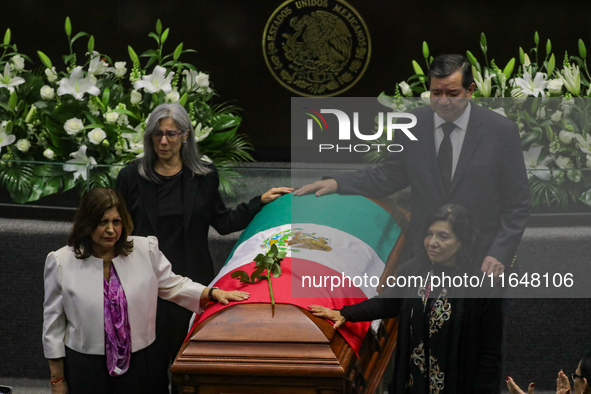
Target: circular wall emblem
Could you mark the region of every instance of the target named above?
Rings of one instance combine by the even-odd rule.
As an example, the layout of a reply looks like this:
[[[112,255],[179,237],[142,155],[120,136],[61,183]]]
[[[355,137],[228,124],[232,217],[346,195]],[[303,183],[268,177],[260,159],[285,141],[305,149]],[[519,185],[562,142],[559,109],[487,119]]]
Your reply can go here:
[[[341,0],[288,0],[276,9],[268,21],[263,34],[263,52],[267,66],[279,83],[294,93],[304,96],[333,96],[343,92],[353,86],[363,75],[369,62],[371,53],[371,45],[369,33],[364,21],[352,6]]]

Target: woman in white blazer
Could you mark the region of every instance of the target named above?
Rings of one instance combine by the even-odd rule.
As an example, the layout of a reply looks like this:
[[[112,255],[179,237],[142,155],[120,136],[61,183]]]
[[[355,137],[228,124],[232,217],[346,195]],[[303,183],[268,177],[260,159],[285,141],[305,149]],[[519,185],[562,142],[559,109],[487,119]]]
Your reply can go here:
[[[173,273],[170,263],[160,251],[156,237],[130,237],[133,226],[124,201],[116,190],[108,188],[94,188],[85,195],[78,210],[67,246],[48,254],[44,270],[45,290],[43,334],[44,353],[49,362],[51,375],[52,393],[149,393],[152,366],[155,362],[150,347],[155,339],[155,324],[157,297],[169,300],[195,312],[211,300],[226,304],[230,301],[240,301],[248,298],[248,293],[237,291],[228,292],[215,288],[209,288]]]

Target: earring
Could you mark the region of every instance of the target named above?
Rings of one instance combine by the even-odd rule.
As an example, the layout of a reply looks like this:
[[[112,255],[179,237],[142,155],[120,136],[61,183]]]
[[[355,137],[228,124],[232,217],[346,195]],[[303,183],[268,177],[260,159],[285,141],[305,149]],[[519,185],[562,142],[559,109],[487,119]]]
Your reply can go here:
[[[182,144],[186,144],[186,140],[183,140]]]

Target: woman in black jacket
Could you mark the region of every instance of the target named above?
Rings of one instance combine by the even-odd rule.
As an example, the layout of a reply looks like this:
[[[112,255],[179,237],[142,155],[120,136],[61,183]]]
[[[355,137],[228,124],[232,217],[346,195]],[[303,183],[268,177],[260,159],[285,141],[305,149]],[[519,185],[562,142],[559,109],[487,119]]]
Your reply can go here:
[[[473,287],[479,287],[475,280],[482,280],[483,276],[473,256],[477,239],[477,231],[465,208],[455,204],[448,204],[438,208],[431,213],[424,228],[424,249],[420,255],[401,266],[397,274],[397,284],[403,286],[402,277],[407,281],[405,287],[391,287],[376,297],[335,311],[318,305],[310,305],[309,309],[314,315],[335,321],[335,329],[346,322],[369,321],[384,318],[399,317],[399,324],[394,376],[389,393],[428,393],[432,394],[495,393],[500,390],[502,335],[503,319],[500,299],[491,298],[490,278],[485,277],[484,290],[474,291]],[[439,283],[443,277],[453,278],[445,283]],[[413,284],[413,277],[419,279]]]
[[[191,120],[185,108],[179,104],[167,104],[157,106],[149,116],[144,135],[144,155],[121,170],[118,176],[116,186],[125,200],[134,224],[134,235],[146,236],[151,235],[157,236],[161,250],[171,263],[175,273],[188,277],[197,282],[206,284],[213,280],[215,272],[208,245],[209,226],[213,226],[221,235],[244,229],[264,205],[292,190],[284,187],[273,188],[262,195],[253,197],[248,203],[241,203],[234,210],[226,207],[219,192],[219,179],[215,166],[210,162],[203,160],[199,153]],[[156,345],[161,354],[154,362],[160,364],[159,372],[154,376],[158,381],[152,385],[152,393],[168,393],[168,370],[171,362],[178,352],[187,333],[191,313],[169,302],[159,300],[157,315],[157,336]]]

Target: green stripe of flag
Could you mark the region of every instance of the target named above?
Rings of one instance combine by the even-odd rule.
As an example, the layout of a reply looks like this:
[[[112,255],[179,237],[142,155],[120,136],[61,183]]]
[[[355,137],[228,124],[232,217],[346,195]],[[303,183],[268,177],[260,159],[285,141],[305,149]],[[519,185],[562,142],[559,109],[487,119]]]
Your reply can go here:
[[[274,227],[286,224],[309,223],[320,224],[338,229],[358,238],[374,249],[381,260],[385,262],[401,231],[399,227],[391,216],[383,208],[364,197],[358,196],[349,196],[334,194],[318,197],[311,195],[296,197],[288,194],[265,206],[243,232],[229,258],[231,258],[237,245],[243,242],[259,232]]]

